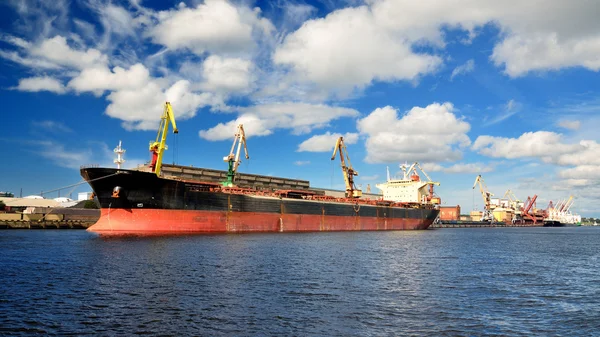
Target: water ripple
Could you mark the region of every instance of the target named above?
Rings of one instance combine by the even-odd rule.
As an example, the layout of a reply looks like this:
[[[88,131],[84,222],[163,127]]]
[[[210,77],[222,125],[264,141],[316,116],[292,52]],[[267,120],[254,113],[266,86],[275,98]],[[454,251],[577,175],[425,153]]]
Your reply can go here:
[[[600,229],[592,228],[496,228],[392,232],[335,233],[126,237],[102,238],[83,231],[3,231],[0,237],[0,335],[147,335],[366,336],[600,336],[600,276],[597,262],[600,255]]]

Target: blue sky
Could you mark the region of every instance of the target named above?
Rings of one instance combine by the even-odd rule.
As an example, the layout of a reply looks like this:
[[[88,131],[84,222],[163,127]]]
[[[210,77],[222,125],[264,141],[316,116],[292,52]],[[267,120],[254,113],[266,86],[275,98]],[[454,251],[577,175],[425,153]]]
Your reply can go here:
[[[510,188],[521,200],[538,194],[538,207],[575,195],[573,210],[585,216],[600,216],[600,94],[600,27],[592,1],[573,6],[567,2],[550,0],[534,5],[518,1],[409,1],[399,0],[294,2],[290,1],[121,1],[77,0],[31,1],[11,0],[0,3],[0,92],[4,121],[0,126],[3,143],[0,190],[30,195],[80,182],[79,166],[93,164],[113,166],[114,147],[122,140],[128,167],[149,161],[148,142],[154,139],[164,101],[172,102],[180,134],[169,134],[165,162],[226,170],[222,158],[228,154],[237,123],[245,124],[251,160],[242,162],[239,171],[307,179],[315,187],[343,189],[343,181],[338,162],[329,160],[336,136],[344,135],[353,166],[360,174],[355,181],[364,187],[385,181],[387,166],[394,175],[400,163],[418,161],[433,179],[442,183],[436,190],[445,205],[461,205],[464,213],[482,206],[481,195],[472,189],[476,175],[481,174],[491,192],[500,197]],[[61,196],[89,190],[86,184],[61,191]]]

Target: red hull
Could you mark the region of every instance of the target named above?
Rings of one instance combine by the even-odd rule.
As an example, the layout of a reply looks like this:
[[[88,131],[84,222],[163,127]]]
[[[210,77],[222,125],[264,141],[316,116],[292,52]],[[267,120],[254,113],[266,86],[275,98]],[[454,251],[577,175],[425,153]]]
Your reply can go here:
[[[400,218],[385,218],[349,216],[319,215],[265,213],[202,211],[151,209],[102,209],[100,218],[97,223],[87,229],[90,231],[102,234],[133,233],[226,233],[263,232],[299,232],[322,231],[364,231],[387,230],[418,230],[427,229],[431,224],[433,220]]]

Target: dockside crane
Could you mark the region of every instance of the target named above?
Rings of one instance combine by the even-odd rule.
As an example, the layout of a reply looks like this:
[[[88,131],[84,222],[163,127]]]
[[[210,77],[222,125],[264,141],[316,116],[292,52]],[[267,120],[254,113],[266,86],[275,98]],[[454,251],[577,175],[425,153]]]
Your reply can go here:
[[[173,126],[173,133],[177,134],[178,132],[172,108],[170,102],[166,102],[164,108],[157,134],[155,141],[150,143],[149,149],[152,153],[152,160],[150,166],[151,170],[159,177],[161,173],[162,162],[164,151],[167,150],[166,140],[168,132],[169,124],[170,122]]]
[[[493,217],[491,209],[491,196],[493,196],[493,193],[489,192],[481,175],[478,175],[475,180],[474,184],[472,188],[473,189],[479,184],[480,191],[484,202],[484,208],[481,220],[484,221],[492,221]]]
[[[355,186],[353,177],[358,175],[358,172],[353,169],[347,151],[346,147],[343,141],[343,137],[339,137],[336,142],[332,156],[330,160],[334,160],[338,151],[339,153],[343,175],[346,187],[346,198],[358,198],[362,196],[362,191]]]
[[[224,157],[223,160],[228,163],[228,167],[227,180],[223,182],[223,186],[230,187],[234,186],[237,169],[241,161],[240,157],[241,147],[243,143],[245,155],[245,159],[249,159],[245,134],[243,124],[239,124],[236,131],[231,149],[229,155]],[[237,149],[234,155],[234,152],[237,143]]]

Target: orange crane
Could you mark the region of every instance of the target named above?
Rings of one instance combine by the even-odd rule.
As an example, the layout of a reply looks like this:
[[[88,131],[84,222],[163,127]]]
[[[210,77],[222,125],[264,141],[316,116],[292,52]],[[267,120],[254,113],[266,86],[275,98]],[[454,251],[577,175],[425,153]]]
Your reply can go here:
[[[358,175],[358,172],[353,169],[347,151],[346,147],[343,141],[343,137],[339,137],[336,142],[331,160],[334,160],[338,151],[340,156],[342,170],[345,183],[346,187],[346,192],[345,194],[347,198],[358,198],[362,196],[362,191],[355,186],[353,177]]]

